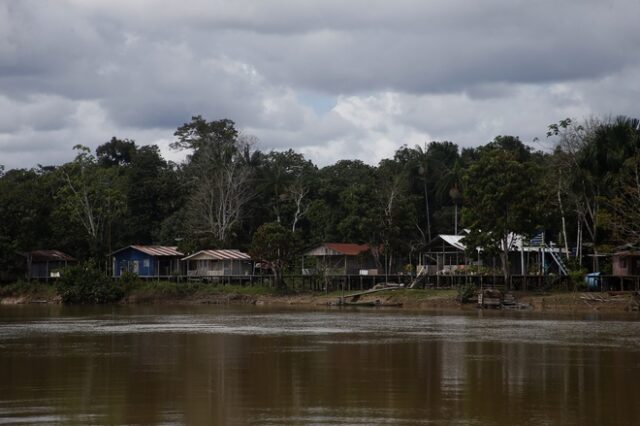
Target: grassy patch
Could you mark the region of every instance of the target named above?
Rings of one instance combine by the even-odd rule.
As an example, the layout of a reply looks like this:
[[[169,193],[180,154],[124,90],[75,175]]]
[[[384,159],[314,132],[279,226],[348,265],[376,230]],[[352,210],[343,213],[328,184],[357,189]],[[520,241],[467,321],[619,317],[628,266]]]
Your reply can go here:
[[[51,299],[56,296],[56,290],[54,285],[48,283],[33,281],[29,282],[25,281],[20,281],[15,283],[6,285],[0,286],[0,297],[16,297],[27,296],[33,298]]]
[[[223,285],[210,283],[188,282],[181,283],[164,281],[141,281],[128,287],[127,295],[133,297],[140,299],[176,299],[206,297],[226,295],[243,295],[250,296],[273,295],[278,294],[276,290],[268,287],[258,286]]]

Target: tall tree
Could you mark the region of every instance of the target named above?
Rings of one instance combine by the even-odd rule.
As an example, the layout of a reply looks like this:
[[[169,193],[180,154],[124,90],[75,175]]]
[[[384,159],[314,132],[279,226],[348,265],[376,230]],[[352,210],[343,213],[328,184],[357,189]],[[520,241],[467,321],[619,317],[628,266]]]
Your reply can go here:
[[[384,262],[384,270],[388,271],[403,258],[403,255],[409,254],[414,247],[415,240],[413,236],[414,230],[413,226],[416,220],[415,210],[408,196],[408,177],[409,171],[407,165],[394,160],[381,160],[377,170],[377,190],[371,195],[377,203],[369,216],[371,235],[368,241],[373,250],[373,255],[377,255],[377,246],[382,248],[382,255],[379,259],[380,263]]]
[[[276,222],[262,224],[257,230],[253,236],[250,251],[252,258],[266,264],[272,271],[276,287],[281,288],[286,287],[283,278],[283,273],[289,264],[295,254],[298,247],[298,241],[296,235],[291,231],[285,228],[280,224]]]
[[[369,226],[368,217],[374,208],[375,202],[373,194],[377,184],[376,179],[376,169],[358,160],[342,160],[330,166],[325,167],[319,171],[317,183],[317,198],[310,202],[307,217],[310,223],[309,227],[311,231],[310,242],[329,241],[364,243],[369,239]]]
[[[66,164],[59,169],[64,183],[57,194],[59,209],[81,227],[88,242],[92,256],[98,257],[104,253],[105,231],[109,226],[124,210],[126,201],[122,189],[122,182],[116,169],[106,169],[98,166],[96,159],[88,148],[81,145],[77,145],[73,148],[78,152],[73,162]]]
[[[51,196],[56,186],[54,180],[49,178],[53,172],[39,168],[30,170],[18,169],[9,170],[0,179],[0,273],[4,271],[10,271],[16,267],[15,254],[41,248],[50,248],[52,230],[49,218],[52,208]],[[61,241],[55,241],[57,245]]]
[[[245,160],[250,147],[247,139],[239,137],[232,120],[223,120],[208,122],[199,116],[195,116],[192,121],[178,128],[174,135],[179,139],[171,145],[175,149],[191,149],[187,171],[191,188],[187,206],[188,227],[191,234],[197,238],[210,237],[222,246],[228,244],[243,216],[245,204],[253,197],[253,189],[251,185],[252,172]]]
[[[97,161],[99,165],[107,167],[118,166],[123,166],[130,163],[137,150],[136,144],[133,140],[125,139],[119,139],[113,136],[110,141],[97,147],[96,152]]]
[[[290,149],[282,152],[274,151],[264,155],[259,170],[259,183],[260,193],[265,195],[265,201],[272,211],[276,222],[283,224],[287,221],[294,232],[299,221],[306,213],[308,206],[306,198],[310,192],[309,181],[309,175],[315,171],[314,165],[301,154],[297,153]]]
[[[444,231],[444,226],[436,227],[437,217],[441,214],[440,210],[446,205],[451,205],[451,200],[440,196],[442,176],[451,168],[459,158],[458,147],[454,144],[447,141],[442,142],[434,141],[422,146],[417,145],[413,148],[403,147],[396,152],[394,160],[404,165],[408,174],[410,201],[416,208],[422,218],[416,224],[416,228],[422,236],[423,244],[431,240],[436,233]],[[419,200],[421,204],[412,203]],[[447,230],[452,227],[446,225]]]
[[[470,166],[465,179],[465,206],[463,210],[463,219],[470,232],[464,239],[468,247],[481,247],[486,250],[499,249],[504,278],[509,277],[509,252],[514,243],[513,236],[517,234],[530,234],[535,231],[537,224],[538,186],[539,170],[533,162],[520,160],[518,155],[511,150],[506,150],[497,146],[481,152],[478,160]]]
[[[606,121],[592,120],[579,124],[570,119],[565,119],[556,124],[550,125],[548,135],[559,135],[558,148],[569,162],[568,169],[568,194],[572,200],[581,225],[579,229],[585,229],[594,249],[594,269],[598,270],[598,247],[601,242],[603,212],[603,200],[612,198],[618,173],[623,167],[625,161],[636,154],[640,145],[640,121],[626,117],[617,117]],[[581,253],[581,243],[579,249]]]
[[[640,245],[640,153],[626,161],[624,168],[620,174],[617,190],[615,196],[607,201],[607,206],[611,213],[606,216],[608,226],[613,230],[614,237],[618,243],[624,243],[636,246]]]
[[[463,188],[464,172],[460,160],[456,160],[452,167],[446,166],[438,181],[437,190],[437,194],[440,199],[447,199],[454,204],[454,234],[458,234],[458,226],[459,222],[458,213],[459,208],[463,200]]]

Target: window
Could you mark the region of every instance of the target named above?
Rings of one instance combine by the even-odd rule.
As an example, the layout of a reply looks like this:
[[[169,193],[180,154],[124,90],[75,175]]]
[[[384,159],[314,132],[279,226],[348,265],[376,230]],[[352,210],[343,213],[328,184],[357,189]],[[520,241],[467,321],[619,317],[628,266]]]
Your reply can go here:
[[[150,260],[148,259],[144,259],[143,264],[144,268],[149,268],[150,264]]]

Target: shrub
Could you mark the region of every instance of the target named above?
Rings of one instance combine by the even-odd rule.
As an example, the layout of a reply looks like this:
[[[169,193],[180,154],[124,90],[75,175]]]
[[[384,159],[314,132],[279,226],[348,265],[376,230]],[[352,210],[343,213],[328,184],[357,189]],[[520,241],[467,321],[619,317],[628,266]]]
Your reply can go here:
[[[568,274],[570,279],[571,285],[573,291],[584,291],[588,289],[585,282],[585,278],[587,270],[581,267],[575,258],[567,260]]]
[[[35,281],[28,282],[21,280],[15,283],[0,286],[0,297],[9,297],[30,296],[47,298],[55,296],[55,291],[52,285],[46,283]]]
[[[141,286],[143,282],[136,273],[129,271],[123,271],[119,278],[119,284],[123,291],[127,294],[133,290]]]
[[[457,298],[460,303],[468,303],[472,302],[476,294],[476,285],[468,283],[463,285],[458,286],[458,293]]]
[[[63,303],[80,304],[96,304],[111,303],[119,301],[124,295],[122,288],[106,276],[99,270],[94,262],[89,261],[84,263],[65,268],[64,272],[57,283],[57,292],[61,296]]]

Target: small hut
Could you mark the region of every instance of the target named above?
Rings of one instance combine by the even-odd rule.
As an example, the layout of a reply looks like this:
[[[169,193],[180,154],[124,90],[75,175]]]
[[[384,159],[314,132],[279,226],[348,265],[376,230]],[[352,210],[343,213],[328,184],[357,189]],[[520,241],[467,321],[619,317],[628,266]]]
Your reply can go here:
[[[612,259],[612,275],[620,277],[631,276],[636,276],[640,275],[640,249],[629,245],[619,248],[622,249],[613,254]]]
[[[119,277],[126,271],[135,273],[141,277],[152,277],[169,276],[179,274],[181,270],[180,261],[184,254],[178,251],[176,246],[142,245],[132,245],[120,249],[111,253],[112,259],[113,277]]]
[[[61,270],[70,264],[75,263],[76,259],[65,253],[58,250],[36,250],[22,254],[26,259],[26,275],[27,279],[35,278],[36,279],[60,278]]]
[[[253,263],[249,255],[239,250],[232,249],[226,250],[201,250],[182,259],[187,265],[187,275],[193,277],[241,276],[251,275],[253,272]]]
[[[316,265],[315,270],[307,269],[303,268],[303,274],[309,274],[313,272],[328,275],[378,275],[378,269],[376,260],[369,245],[365,244],[341,243],[326,243],[306,252],[303,256],[313,257]]]

